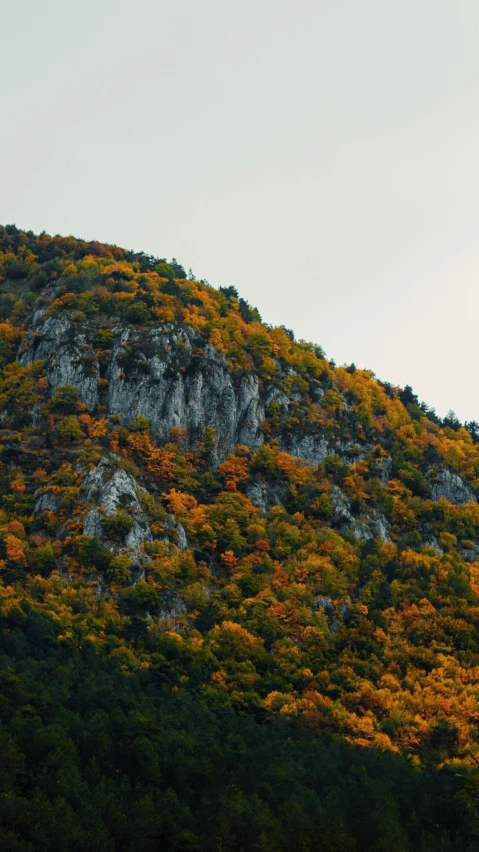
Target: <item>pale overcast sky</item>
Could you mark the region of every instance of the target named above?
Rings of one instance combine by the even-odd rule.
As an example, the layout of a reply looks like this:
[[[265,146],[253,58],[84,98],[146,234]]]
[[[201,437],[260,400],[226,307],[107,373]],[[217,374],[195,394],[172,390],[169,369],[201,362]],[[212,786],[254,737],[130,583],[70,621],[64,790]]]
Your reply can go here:
[[[0,0],[1,164],[0,223],[105,241],[181,261],[215,286],[234,284],[270,323],[291,327],[298,336],[321,344],[330,358],[375,370],[379,378],[403,385],[407,383],[443,416],[452,407],[462,420],[479,419],[477,352],[479,293],[479,0],[303,0],[134,0]]]

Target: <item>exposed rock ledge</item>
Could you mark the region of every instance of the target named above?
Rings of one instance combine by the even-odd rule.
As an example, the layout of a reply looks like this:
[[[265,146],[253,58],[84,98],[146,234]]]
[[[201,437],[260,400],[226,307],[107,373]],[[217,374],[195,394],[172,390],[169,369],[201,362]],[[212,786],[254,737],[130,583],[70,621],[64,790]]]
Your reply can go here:
[[[227,368],[224,357],[208,344],[201,349],[201,358],[194,357],[202,340],[192,327],[176,330],[169,326],[151,328],[146,331],[118,325],[113,331],[114,341],[106,374],[108,388],[105,399],[110,415],[119,415],[125,425],[138,415],[151,418],[153,431],[164,441],[169,437],[171,428],[179,426],[186,429],[189,444],[202,438],[207,427],[213,427],[216,438],[214,461],[219,464],[238,444],[245,444],[255,451],[263,442],[262,426],[265,416],[263,402],[260,397],[259,378],[251,373],[236,381]],[[98,386],[100,368],[91,339],[93,330],[87,326],[71,322],[65,317],[45,317],[41,312],[37,312],[33,329],[25,338],[20,355],[23,364],[30,364],[37,360],[44,361],[52,392],[60,385],[71,384],[76,388],[82,401],[93,411],[100,400]]]
[[[443,498],[456,505],[460,505],[469,502],[477,502],[475,495],[464,482],[460,476],[451,472],[447,469],[442,469],[436,472],[431,470],[428,472],[427,479],[431,488],[431,500],[437,501]]]
[[[119,509],[125,509],[134,521],[134,525],[125,537],[124,544],[138,560],[142,556],[141,545],[146,541],[150,541],[152,537],[147,518],[141,507],[139,498],[143,489],[139,487],[131,475],[121,469],[113,469],[112,462],[103,457],[97,466],[86,475],[82,487],[85,493],[86,502],[95,502],[94,506],[88,510],[84,518],[83,533],[94,538],[102,538],[103,534],[102,523],[102,518],[112,516]],[[100,512],[100,507],[104,508],[104,513]]]

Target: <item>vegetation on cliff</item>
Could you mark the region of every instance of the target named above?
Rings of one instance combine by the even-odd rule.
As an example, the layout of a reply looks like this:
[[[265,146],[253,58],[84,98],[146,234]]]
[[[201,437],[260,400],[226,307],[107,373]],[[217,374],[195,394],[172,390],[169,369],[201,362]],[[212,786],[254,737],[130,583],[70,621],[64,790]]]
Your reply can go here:
[[[407,388],[395,388],[366,371],[329,363],[320,347],[296,340],[289,329],[268,327],[232,286],[216,289],[187,277],[180,264],[99,244],[26,232],[0,227],[0,482],[1,740],[6,769],[1,808],[4,847],[21,852],[32,849],[223,849],[414,850],[478,848],[477,806],[479,641],[479,427],[448,416],[443,422]]]

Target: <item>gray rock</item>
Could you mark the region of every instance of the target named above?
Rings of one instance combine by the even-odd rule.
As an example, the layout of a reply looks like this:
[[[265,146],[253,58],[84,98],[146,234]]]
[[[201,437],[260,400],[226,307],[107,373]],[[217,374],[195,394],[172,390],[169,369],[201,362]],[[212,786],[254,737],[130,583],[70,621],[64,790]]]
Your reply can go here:
[[[350,606],[350,601],[340,601],[335,605],[331,597],[323,596],[317,596],[313,605],[313,610],[323,609],[328,620],[330,632],[334,635],[336,633],[339,626],[339,622],[343,620]]]
[[[98,389],[99,367],[92,347],[88,344],[86,335],[81,326],[72,323],[64,316],[59,317],[49,317],[43,321],[37,322],[35,330],[28,334],[23,345],[20,358],[21,362],[27,365],[39,360],[45,363],[48,380],[53,391],[60,385],[71,384],[77,389],[81,400],[92,410],[98,402]]]
[[[287,439],[282,441],[282,448],[294,456],[300,458],[308,464],[322,464],[328,456],[337,454],[345,464],[349,464],[367,456],[365,449],[350,441],[337,441],[330,444],[320,433],[316,434],[303,436],[289,435]]]
[[[333,485],[328,495],[333,511],[333,518],[336,523],[354,524],[354,519],[350,511],[350,507],[349,502],[338,486]]]
[[[350,504],[343,492],[334,484],[329,493],[329,498],[333,511],[333,518],[336,523],[343,524],[351,527],[352,531],[356,538],[362,541],[370,540],[375,537],[379,537],[386,542],[390,542],[390,526],[386,518],[382,512],[374,509],[369,509],[363,513],[360,519],[355,519],[350,510]]]
[[[437,554],[441,556],[444,554],[444,550],[440,546],[438,540],[433,536],[429,536],[428,540],[424,541],[424,546],[433,549]]]
[[[479,546],[475,544],[472,544],[472,547],[464,548],[458,548],[458,551],[464,560],[471,563],[474,562],[479,561]]]
[[[153,431],[163,440],[168,439],[172,427],[186,428],[189,445],[202,438],[206,427],[213,427],[216,439],[214,460],[217,464],[240,442],[256,450],[263,441],[262,425],[264,418],[264,408],[260,399],[258,378],[251,374],[243,378],[237,388],[233,387],[232,377],[224,365],[224,358],[210,346],[206,347],[198,369],[192,373],[175,369],[164,349],[150,356],[147,362],[150,368],[146,372],[135,369],[124,372],[121,366],[120,347],[116,346],[113,351],[107,375],[109,382],[107,402],[111,414],[118,414],[123,422],[127,424],[136,414],[151,418]],[[165,339],[155,331],[150,335],[150,345],[165,346]],[[177,341],[167,336],[169,350]],[[183,351],[188,352],[186,344]]]
[[[370,526],[365,523],[361,521],[356,521],[353,526],[352,531],[355,537],[361,541],[365,542],[374,538],[374,534]]]
[[[265,397],[265,403],[268,407],[274,400],[283,412],[285,412],[288,410],[290,403],[290,399],[279,388],[275,386],[271,386],[267,391]]]
[[[212,461],[218,465],[239,442],[256,451],[263,442],[264,402],[261,397],[259,379],[252,372],[235,381],[227,366],[225,356],[207,343],[195,359],[195,348],[199,351],[201,337],[191,328],[176,330],[169,325],[148,330],[119,326],[114,330],[115,340],[106,374],[109,383],[105,399],[110,415],[118,415],[125,425],[139,414],[151,419],[153,431],[164,441],[169,437],[171,428],[179,426],[186,429],[189,447],[202,438],[207,427],[213,427],[216,439]],[[92,410],[99,402],[98,385],[100,370],[91,341],[95,329],[86,323],[71,323],[66,316],[46,317],[37,311],[35,326],[26,337],[20,355],[23,364],[30,364],[38,359],[44,361],[52,394],[59,385],[70,384],[77,388],[81,400]]]
[[[325,609],[329,607],[333,609],[333,601],[331,597],[321,596],[317,596],[314,603],[313,609],[317,609],[321,608]]]
[[[390,525],[383,513],[378,510],[370,509],[361,517],[362,525],[368,529],[370,534],[356,535],[363,540],[370,538],[377,537],[381,538],[385,542],[391,542],[390,533]]]
[[[312,391],[312,395],[313,399],[316,403],[320,403],[323,399],[325,394],[324,390],[320,387],[318,386]]]
[[[176,530],[176,543],[179,550],[182,551],[186,550],[188,546],[186,534],[184,528],[181,523],[176,520],[173,514],[170,514],[164,524],[164,529],[167,534],[164,540],[169,542],[169,533]]]
[[[115,469],[114,465],[115,459],[102,458],[97,466],[87,474],[82,484],[85,502],[92,502],[96,503],[85,515],[83,527],[83,534],[96,538],[103,538],[102,518],[113,515],[118,509],[123,508],[129,513],[134,520],[134,525],[125,538],[125,546],[138,558],[144,558],[141,549],[141,545],[152,538],[147,518],[141,507],[140,496],[142,491],[130,474],[121,469]],[[99,507],[104,507],[104,514],[99,511]]]
[[[430,470],[426,476],[431,488],[431,500],[437,501],[443,498],[456,505],[460,505],[469,502],[477,502],[476,497],[458,474],[455,474],[445,468],[438,471]]]
[[[167,595],[161,603],[158,614],[160,618],[175,620],[186,613],[186,606],[183,600],[177,595]]]
[[[188,545],[187,540],[186,533],[182,524],[178,522],[177,525],[178,543],[178,547],[180,551],[186,550]]]
[[[253,504],[262,511],[265,512],[276,506],[283,508],[283,504],[277,490],[267,482],[262,481],[248,484],[245,492]]]
[[[35,501],[33,511],[34,515],[50,512],[56,513],[62,501],[62,495],[51,491],[47,490],[38,497]]]
[[[387,485],[391,478],[392,470],[392,458],[389,456],[383,456],[377,460],[375,464],[378,476],[382,484],[383,485]]]
[[[335,449],[330,449],[326,440],[318,435],[316,436],[311,435],[299,437],[290,435],[284,447],[292,456],[298,457],[310,464],[321,464],[327,456],[334,453]]]
[[[337,606],[337,610],[341,619],[345,619],[344,618],[351,605],[350,601],[340,601]]]
[[[102,539],[103,531],[101,520],[101,516],[96,507],[87,512],[84,518],[83,529],[83,534],[93,538]]]
[[[330,597],[320,596],[315,599],[313,607],[314,610],[323,609],[328,621],[328,625],[331,633],[333,634],[337,631],[339,624],[333,601]]]

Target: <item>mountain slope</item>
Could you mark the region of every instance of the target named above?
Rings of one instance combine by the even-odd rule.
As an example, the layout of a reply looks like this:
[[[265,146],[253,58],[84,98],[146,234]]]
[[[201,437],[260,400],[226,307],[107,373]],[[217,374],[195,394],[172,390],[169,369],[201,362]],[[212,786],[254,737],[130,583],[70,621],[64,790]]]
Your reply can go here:
[[[479,677],[479,447],[475,423],[466,428],[450,418],[442,423],[412,393],[380,382],[369,371],[334,366],[317,346],[295,341],[289,329],[268,327],[231,286],[216,291],[206,283],[187,279],[181,265],[96,243],[22,232],[11,226],[0,230],[0,344],[1,606],[8,625],[5,648],[13,655],[10,633],[32,617],[49,620],[49,641],[66,656],[89,652],[128,675],[162,687],[171,697],[192,694],[205,710],[250,714],[263,726],[277,717],[312,734],[340,735],[354,745],[405,756],[420,770],[452,766],[470,774],[479,761],[476,694]],[[413,846],[410,837],[386,848],[428,848],[427,839]],[[357,846],[346,846],[347,830],[338,848],[379,848],[356,838]],[[236,835],[229,848],[254,848]]]

